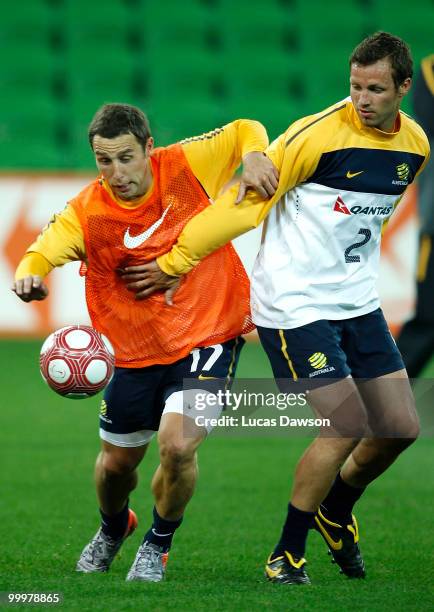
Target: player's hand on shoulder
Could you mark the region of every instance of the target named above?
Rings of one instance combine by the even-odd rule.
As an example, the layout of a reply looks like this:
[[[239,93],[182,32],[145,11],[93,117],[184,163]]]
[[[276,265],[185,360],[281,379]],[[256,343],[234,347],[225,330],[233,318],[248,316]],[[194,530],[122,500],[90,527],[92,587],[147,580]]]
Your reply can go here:
[[[273,196],[278,186],[279,172],[270,159],[263,152],[250,152],[243,157],[243,170],[236,202],[240,203],[245,196],[248,189],[254,189],[263,199],[267,199]]]
[[[48,288],[44,283],[42,278],[37,275],[30,275],[15,281],[12,286],[12,290],[22,301],[27,302],[35,300],[43,300],[48,296],[49,292]]]
[[[135,300],[141,300],[148,297],[158,291],[164,291],[166,304],[173,305],[173,297],[181,282],[181,278],[170,276],[163,272],[155,260],[144,264],[118,269],[117,272],[126,283],[127,288],[131,291],[135,292]]]

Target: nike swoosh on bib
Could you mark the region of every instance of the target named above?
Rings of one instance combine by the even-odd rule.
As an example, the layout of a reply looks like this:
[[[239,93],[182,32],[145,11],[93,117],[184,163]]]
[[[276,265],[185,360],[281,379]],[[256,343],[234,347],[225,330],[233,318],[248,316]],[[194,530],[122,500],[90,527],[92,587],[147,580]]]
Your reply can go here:
[[[154,232],[158,229],[163,222],[165,217],[171,207],[171,203],[164,211],[161,217],[152,225],[143,232],[136,236],[131,236],[129,232],[129,226],[124,235],[124,246],[129,249],[133,249],[138,247],[151,237]]]

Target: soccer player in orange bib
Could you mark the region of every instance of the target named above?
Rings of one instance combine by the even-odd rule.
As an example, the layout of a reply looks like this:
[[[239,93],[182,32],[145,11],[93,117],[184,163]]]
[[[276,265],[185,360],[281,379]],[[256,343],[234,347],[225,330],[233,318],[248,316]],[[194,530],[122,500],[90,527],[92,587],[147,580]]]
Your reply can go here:
[[[137,517],[128,504],[129,493],[137,486],[137,468],[157,430],[161,461],[151,482],[155,501],[152,521],[126,579],[157,582],[163,579],[167,557],[175,531],[181,524],[185,508],[194,491],[197,474],[196,450],[210,429],[195,424],[193,409],[190,416],[184,415],[184,409],[192,407],[183,394],[183,379],[195,379],[194,388],[202,389],[207,379],[230,379],[234,374],[243,341],[240,335],[252,329],[249,304],[249,282],[241,262],[231,245],[224,246],[204,261],[181,285],[171,305],[167,305],[162,292],[144,300],[137,299],[131,276],[124,276],[125,268],[154,259],[169,249],[186,223],[195,215],[206,208],[242,162],[243,166],[239,198],[251,187],[263,198],[273,195],[278,183],[278,173],[263,152],[268,143],[265,128],[256,121],[239,120],[208,133],[165,148],[155,149],[146,116],[138,108],[124,104],[108,104],[97,112],[89,127],[89,139],[100,175],[71,200],[61,213],[56,214],[28,250],[17,268],[13,290],[24,301],[45,299],[49,293],[42,279],[55,267],[77,259],[85,262],[86,299],[93,326],[108,337],[114,346],[116,358],[115,374],[105,392],[100,414],[101,451],[96,462],[95,475],[102,525],[81,554],[76,570],[85,573],[107,571],[125,539],[137,527]]]

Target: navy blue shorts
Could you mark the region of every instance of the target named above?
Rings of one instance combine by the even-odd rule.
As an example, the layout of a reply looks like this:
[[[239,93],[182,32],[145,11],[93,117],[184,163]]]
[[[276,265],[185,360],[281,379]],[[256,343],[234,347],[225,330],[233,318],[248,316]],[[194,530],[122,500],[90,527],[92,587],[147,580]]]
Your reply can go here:
[[[163,411],[182,412],[182,405],[180,410],[167,408],[168,399],[174,406],[173,396],[183,390],[183,380],[188,379],[198,380],[197,388],[212,390],[212,385],[229,385],[236,369],[240,353],[245,341],[239,337],[224,343],[195,349],[186,357],[172,364],[151,366],[142,368],[115,368],[115,373],[105,391],[100,410],[100,438],[118,446],[140,446],[148,442],[154,432],[158,430]],[[188,387],[192,387],[191,382]]]
[[[381,309],[381,308],[365,315],[345,320],[321,320],[296,328],[283,330],[258,327],[258,331],[261,342],[269,358],[276,379],[309,382],[308,386],[319,386],[330,383],[332,379],[341,379],[350,375],[357,379],[371,379],[405,368],[402,357],[389,330]]]

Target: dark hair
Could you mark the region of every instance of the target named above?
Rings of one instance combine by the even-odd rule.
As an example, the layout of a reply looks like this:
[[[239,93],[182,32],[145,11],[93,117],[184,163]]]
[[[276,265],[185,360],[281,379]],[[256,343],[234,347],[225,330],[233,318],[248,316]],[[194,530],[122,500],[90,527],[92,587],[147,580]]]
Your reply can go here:
[[[364,39],[353,51],[349,59],[350,67],[354,62],[364,66],[370,65],[384,58],[388,58],[390,62],[392,70],[392,77],[396,88],[403,83],[405,79],[413,76],[413,62],[410,50],[408,46],[403,40],[398,37],[386,32],[379,31]]]
[[[148,120],[145,114],[138,108],[134,106],[126,104],[105,104],[95,114],[88,128],[88,134],[90,145],[93,149],[93,140],[96,135],[106,138],[113,138],[125,134],[133,134],[144,149],[147,141],[151,134]]]

